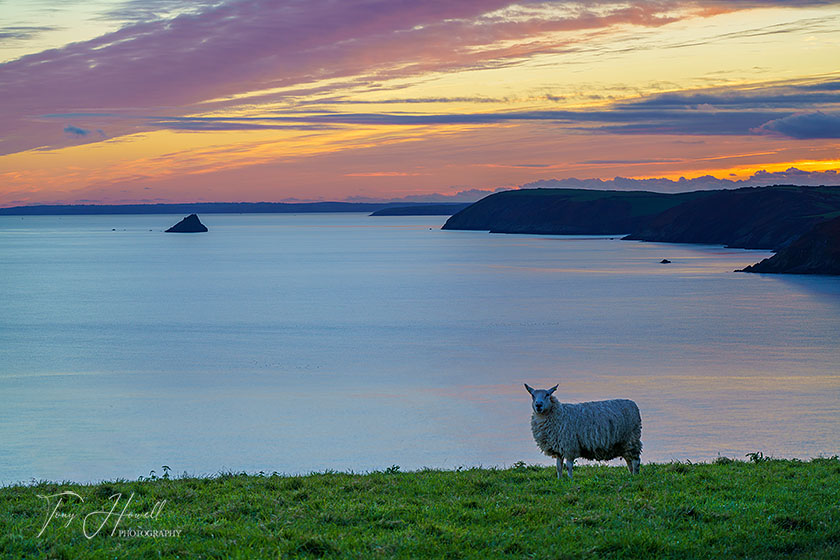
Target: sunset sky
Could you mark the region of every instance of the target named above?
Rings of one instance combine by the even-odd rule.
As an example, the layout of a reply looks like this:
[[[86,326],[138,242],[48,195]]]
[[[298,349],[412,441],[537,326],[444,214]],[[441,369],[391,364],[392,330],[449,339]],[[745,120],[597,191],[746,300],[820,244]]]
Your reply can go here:
[[[778,182],[840,185],[840,2],[794,0],[518,2],[487,0],[238,0],[180,2],[167,0],[0,0],[0,206],[48,203],[130,203],[143,202],[434,199],[475,199],[486,192],[552,179],[665,178],[661,181],[582,181],[605,188],[650,188],[663,191]]]

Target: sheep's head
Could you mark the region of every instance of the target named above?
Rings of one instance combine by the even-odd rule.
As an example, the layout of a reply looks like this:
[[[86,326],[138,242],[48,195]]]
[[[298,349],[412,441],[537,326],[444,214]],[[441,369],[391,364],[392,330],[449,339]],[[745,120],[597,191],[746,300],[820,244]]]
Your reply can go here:
[[[532,408],[536,414],[544,414],[548,412],[552,406],[551,397],[552,393],[558,388],[558,384],[548,390],[534,389],[525,383],[525,387],[532,396]]]

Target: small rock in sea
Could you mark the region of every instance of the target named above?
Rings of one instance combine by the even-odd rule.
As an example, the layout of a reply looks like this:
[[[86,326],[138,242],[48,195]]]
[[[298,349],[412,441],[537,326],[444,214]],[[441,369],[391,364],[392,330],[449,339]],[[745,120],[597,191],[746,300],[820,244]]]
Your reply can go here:
[[[662,259],[660,262],[660,264],[670,264],[671,262],[670,260],[666,259]]]
[[[192,233],[207,232],[208,228],[203,224],[201,222],[196,214],[191,214],[183,219],[179,222],[165,231],[169,233]]]

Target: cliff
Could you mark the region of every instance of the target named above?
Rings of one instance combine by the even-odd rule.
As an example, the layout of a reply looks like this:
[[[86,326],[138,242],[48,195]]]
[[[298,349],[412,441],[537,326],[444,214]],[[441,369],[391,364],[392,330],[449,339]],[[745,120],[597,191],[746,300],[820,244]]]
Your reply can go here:
[[[840,210],[840,187],[819,187],[773,186],[732,190],[712,191],[709,194],[670,208],[640,225],[628,238],[647,241],[716,244],[740,248],[777,250],[788,245],[800,236],[825,220],[832,213]]]
[[[442,228],[453,230],[486,230],[496,233],[577,234],[626,234],[634,232],[653,217],[677,205],[708,195],[705,191],[679,194],[667,194],[642,191],[607,191],[576,189],[523,189],[497,193],[484,198],[451,217]]]
[[[495,194],[487,197],[451,217],[443,229],[472,229],[503,233],[564,234],[629,234],[626,238],[648,241],[715,244],[754,249],[780,249],[840,210],[840,187],[770,186],[764,187],[671,194],[636,191],[627,192],[566,189],[526,189]]]
[[[840,216],[826,222],[820,223],[771,257],[751,266],[746,267],[742,272],[767,273],[819,274],[840,275]]]

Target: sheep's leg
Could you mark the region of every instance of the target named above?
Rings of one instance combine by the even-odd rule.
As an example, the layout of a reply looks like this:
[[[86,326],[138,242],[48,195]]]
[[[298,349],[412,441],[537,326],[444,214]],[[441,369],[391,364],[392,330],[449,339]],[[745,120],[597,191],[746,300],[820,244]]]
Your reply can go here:
[[[557,478],[560,479],[563,471],[563,467],[562,466],[563,462],[563,458],[564,457],[560,456],[556,458],[556,468]]]
[[[573,478],[572,472],[573,470],[574,459],[565,459],[565,464],[567,471],[568,476],[571,481]]]
[[[634,460],[633,458],[633,474],[634,474],[638,475],[640,471],[640,460],[639,458],[635,458]]]
[[[640,462],[640,458],[625,458],[626,463],[629,471],[631,475],[639,474]]]

